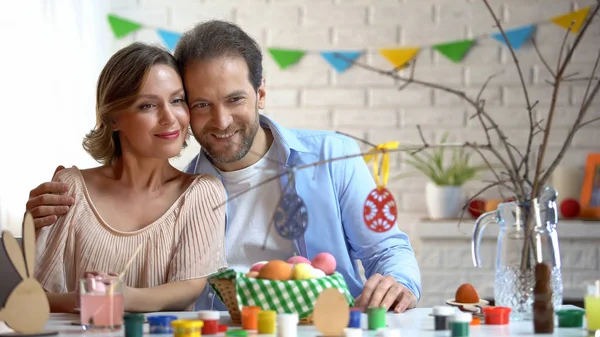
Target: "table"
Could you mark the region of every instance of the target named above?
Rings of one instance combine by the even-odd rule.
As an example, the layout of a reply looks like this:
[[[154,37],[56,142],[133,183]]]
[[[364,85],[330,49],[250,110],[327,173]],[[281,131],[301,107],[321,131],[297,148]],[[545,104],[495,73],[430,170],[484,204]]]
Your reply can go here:
[[[387,327],[400,329],[400,337],[411,336],[421,336],[425,337],[436,336],[450,336],[450,331],[433,331],[433,317],[428,314],[432,313],[430,308],[416,308],[401,314],[387,313]],[[81,337],[94,336],[101,337],[108,336],[113,337],[124,336],[123,331],[111,332],[87,332],[72,323],[79,322],[79,316],[75,314],[51,314],[51,318],[46,326],[47,330],[59,331],[59,337]],[[533,324],[530,320],[522,322],[513,322],[509,325],[500,326],[484,325],[470,327],[470,337],[489,336],[526,336],[535,337],[548,336],[548,334],[533,334]],[[588,336],[585,328],[555,328],[553,336],[569,337],[580,336]],[[320,333],[312,326],[302,326],[298,326],[298,337],[316,337]],[[196,312],[162,312],[160,313],[150,313],[146,315],[174,315],[180,318],[196,318]],[[240,327],[233,327],[227,312],[221,312],[221,324],[225,324],[235,329]],[[376,337],[376,331],[364,330],[363,337]],[[367,315],[363,313],[362,326],[367,327]],[[145,335],[148,331],[148,325],[144,324]],[[158,337],[164,337],[173,335],[151,335]],[[576,308],[566,305],[562,308]],[[5,326],[1,321],[0,325]]]

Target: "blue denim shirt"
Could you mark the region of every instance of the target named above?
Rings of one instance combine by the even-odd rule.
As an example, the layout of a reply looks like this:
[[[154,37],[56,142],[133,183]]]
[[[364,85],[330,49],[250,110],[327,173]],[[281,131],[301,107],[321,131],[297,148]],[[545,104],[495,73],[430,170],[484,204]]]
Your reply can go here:
[[[361,294],[363,287],[356,260],[361,260],[367,279],[374,274],[390,275],[414,293],[418,300],[421,296],[421,283],[420,272],[414,252],[407,235],[396,226],[384,233],[378,233],[371,230],[365,225],[363,218],[363,206],[368,194],[377,186],[362,156],[357,156],[349,159],[333,161],[320,165],[298,170],[295,175],[295,190],[308,209],[308,225],[304,236],[294,241],[297,254],[311,259],[320,252],[330,252],[337,261],[337,271],[343,275],[351,293],[355,297]],[[328,131],[301,130],[284,128],[262,114],[260,120],[261,125],[270,129],[277,147],[280,161],[287,168],[342,156],[361,153],[357,142],[349,137]],[[208,284],[204,291],[196,303],[196,310],[227,310]],[[202,151],[188,166],[185,172],[198,174],[205,173],[221,177]],[[285,174],[281,179],[281,186],[287,186],[288,178]]]

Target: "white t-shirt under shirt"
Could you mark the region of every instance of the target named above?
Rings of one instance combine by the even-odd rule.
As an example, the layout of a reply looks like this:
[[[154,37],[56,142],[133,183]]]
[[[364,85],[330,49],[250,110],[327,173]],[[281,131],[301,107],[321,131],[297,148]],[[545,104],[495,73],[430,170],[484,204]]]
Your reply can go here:
[[[276,179],[251,190],[247,190],[277,175],[281,171],[278,158],[276,146],[274,142],[265,155],[252,166],[234,172],[224,172],[217,169],[223,178],[223,182],[228,194],[229,199],[244,191],[245,193],[227,201],[228,225],[228,231],[226,235],[226,257],[229,268],[244,272],[248,272],[251,266],[257,262],[277,259],[286,260],[294,254],[295,250],[293,241],[282,238],[275,229],[271,220],[282,194],[280,179]],[[268,233],[265,249],[262,248]]]

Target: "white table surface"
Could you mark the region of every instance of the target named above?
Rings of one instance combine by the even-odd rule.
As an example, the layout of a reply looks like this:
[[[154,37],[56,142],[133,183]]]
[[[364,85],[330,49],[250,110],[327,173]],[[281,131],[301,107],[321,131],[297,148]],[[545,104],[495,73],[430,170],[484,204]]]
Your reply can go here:
[[[401,314],[387,313],[387,328],[399,329],[401,337],[410,336],[451,336],[450,331],[434,331],[433,317],[428,314],[432,313],[430,308],[416,308]],[[584,320],[584,328],[555,328],[554,334],[533,334],[533,321],[524,321],[520,322],[512,322],[508,325],[482,325],[470,327],[470,337],[489,336],[529,336],[533,337],[548,336],[562,336],[566,337],[577,336],[588,336]],[[73,324],[79,322],[79,316],[75,314],[51,314],[51,317],[45,328],[51,331],[58,331],[60,337],[107,336],[124,336],[123,330],[112,332],[94,332],[82,330],[80,326]],[[298,337],[317,337],[319,333],[314,326],[300,325],[298,329]],[[196,312],[162,312],[158,313],[148,313],[147,316],[154,315],[173,315],[183,318],[196,318]],[[367,324],[367,315],[363,313],[362,318],[363,336],[377,336],[376,331],[366,330]],[[226,324],[232,329],[239,329],[239,327],[233,326],[227,312],[221,312],[221,324]],[[144,333],[148,335],[148,325],[144,323]],[[162,337],[173,336],[156,334],[152,336]],[[562,306],[566,309],[573,306]],[[0,326],[6,327],[1,321]]]

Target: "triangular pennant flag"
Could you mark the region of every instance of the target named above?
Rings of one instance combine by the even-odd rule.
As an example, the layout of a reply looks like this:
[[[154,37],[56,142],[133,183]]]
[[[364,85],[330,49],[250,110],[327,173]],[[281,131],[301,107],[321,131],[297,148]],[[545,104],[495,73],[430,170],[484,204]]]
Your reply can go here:
[[[136,22],[121,18],[112,14],[108,14],[108,20],[115,37],[120,38],[140,29],[142,26],[141,24]]]
[[[510,44],[514,50],[518,50],[523,44],[531,35],[535,29],[535,25],[529,25],[505,31],[506,36]],[[502,33],[498,32],[500,33],[495,33],[490,36],[502,43],[507,44]]]
[[[282,70],[296,63],[304,56],[306,52],[301,50],[284,49],[272,48],[267,49],[271,55],[276,62]]]
[[[461,61],[474,43],[474,40],[461,40],[463,41],[458,41],[440,44],[434,45],[433,48],[454,62],[457,63]]]
[[[349,68],[352,64],[352,62],[356,60],[362,53],[361,51],[331,51],[327,52],[323,51],[325,52],[321,52],[322,57],[333,67],[334,67],[339,74]]]
[[[586,8],[563,15],[552,18],[551,22],[565,29],[569,29],[571,26],[571,33],[578,33],[588,14],[590,10],[590,7],[586,7]]]
[[[173,51],[182,34],[181,33],[173,32],[161,29],[158,29],[157,32],[158,34],[169,49],[169,50]]]
[[[405,64],[411,60],[418,52],[420,48],[409,48],[387,49],[380,49],[379,52],[383,56],[398,69],[403,68]]]

